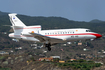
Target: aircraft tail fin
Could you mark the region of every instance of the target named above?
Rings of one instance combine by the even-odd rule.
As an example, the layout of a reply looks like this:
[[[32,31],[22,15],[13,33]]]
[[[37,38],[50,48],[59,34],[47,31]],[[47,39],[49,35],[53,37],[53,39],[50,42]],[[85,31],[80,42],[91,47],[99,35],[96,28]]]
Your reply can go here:
[[[15,33],[19,33],[22,32],[24,27],[26,27],[26,26],[16,15],[18,14],[15,13],[11,13],[13,14],[8,14],[8,15],[10,19],[10,21],[12,25],[11,27],[12,27]],[[19,29],[19,30],[18,31],[18,29]]]
[[[24,26],[22,27],[26,26],[16,15],[18,14],[12,13],[12,14],[8,14],[10,19],[10,21],[12,24],[12,26]]]
[[[21,34],[23,32],[27,32],[27,33],[31,31],[34,31],[38,33],[40,30],[41,32],[41,26],[40,25],[32,26],[26,26],[16,15],[18,14],[8,14],[10,19],[10,21],[12,24],[12,26],[11,26],[13,29],[15,34]]]

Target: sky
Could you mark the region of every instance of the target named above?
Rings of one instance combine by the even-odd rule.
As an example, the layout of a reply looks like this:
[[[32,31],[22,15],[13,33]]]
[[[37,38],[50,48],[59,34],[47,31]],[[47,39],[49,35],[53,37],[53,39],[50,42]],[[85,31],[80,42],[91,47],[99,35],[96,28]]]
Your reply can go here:
[[[57,17],[62,17],[66,18],[70,20],[79,21],[84,21],[88,22],[94,19],[98,19],[104,21],[105,21],[105,0],[0,0],[0,11],[4,12],[13,13],[21,14],[31,16],[41,16],[48,17],[52,16]]]

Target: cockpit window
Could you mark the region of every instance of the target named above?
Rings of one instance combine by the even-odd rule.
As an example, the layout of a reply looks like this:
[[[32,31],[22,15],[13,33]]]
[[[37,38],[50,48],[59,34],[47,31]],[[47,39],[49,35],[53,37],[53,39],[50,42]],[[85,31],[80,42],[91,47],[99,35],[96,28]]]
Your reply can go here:
[[[86,30],[86,32],[91,32],[91,30]]]

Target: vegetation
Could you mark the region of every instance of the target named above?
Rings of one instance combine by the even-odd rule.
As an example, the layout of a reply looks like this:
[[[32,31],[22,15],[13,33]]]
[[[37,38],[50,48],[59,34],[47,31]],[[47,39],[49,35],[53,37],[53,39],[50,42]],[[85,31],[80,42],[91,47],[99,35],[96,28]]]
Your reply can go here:
[[[9,68],[0,68],[0,70],[12,70]]]
[[[9,68],[2,68],[0,65],[0,70],[12,70]]]
[[[4,55],[6,56],[1,56],[0,54],[0,61],[5,61],[6,60],[8,56]]]
[[[59,62],[59,58],[53,58],[53,62]]]
[[[65,62],[67,63],[57,63],[56,62],[57,66],[64,68],[67,68],[72,67],[72,68],[77,70],[78,69],[85,70],[89,70],[95,67],[100,67],[102,65],[99,63],[95,63],[92,61],[88,61],[80,59],[81,60],[69,61]]]
[[[6,58],[4,56],[0,56],[0,60],[2,60]]]

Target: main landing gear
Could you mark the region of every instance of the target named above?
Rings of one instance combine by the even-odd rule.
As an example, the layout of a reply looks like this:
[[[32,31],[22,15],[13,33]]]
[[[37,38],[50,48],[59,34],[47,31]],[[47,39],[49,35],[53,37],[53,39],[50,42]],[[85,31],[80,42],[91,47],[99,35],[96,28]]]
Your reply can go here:
[[[51,44],[49,43],[50,44],[45,44],[45,48],[46,46],[50,52],[51,50]]]

